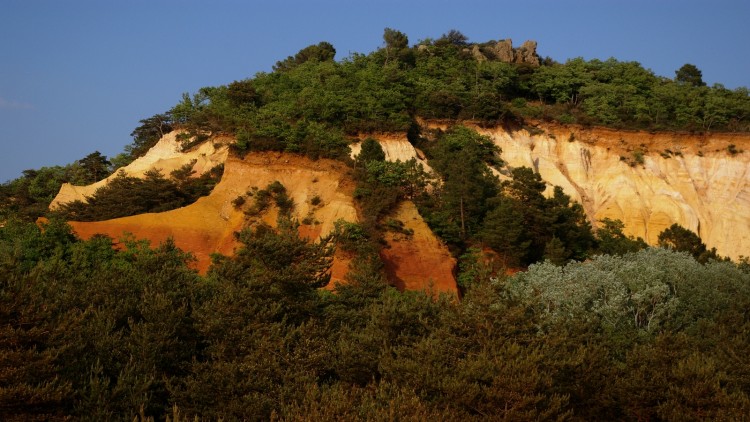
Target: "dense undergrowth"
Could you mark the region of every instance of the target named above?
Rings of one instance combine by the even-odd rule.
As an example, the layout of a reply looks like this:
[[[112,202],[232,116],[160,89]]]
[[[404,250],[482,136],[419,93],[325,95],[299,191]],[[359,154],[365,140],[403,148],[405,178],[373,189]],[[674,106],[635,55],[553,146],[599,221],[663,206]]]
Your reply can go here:
[[[0,419],[11,421],[58,420],[120,420],[173,418],[212,420],[473,420],[739,420],[750,412],[750,322],[746,310],[750,305],[750,275],[746,266],[714,261],[702,265],[688,255],[657,248],[560,266],[540,263],[513,277],[492,274],[477,261],[461,300],[415,292],[398,292],[386,285],[378,262],[365,252],[353,263],[348,283],[332,294],[324,289],[334,238],[311,244],[299,238],[293,224],[282,222],[278,231],[262,225],[238,235],[244,246],[234,257],[217,257],[207,276],[199,276],[186,265],[192,259],[169,242],[151,249],[144,242],[128,241],[117,251],[106,236],[80,242],[65,224],[53,220],[41,232],[37,226],[13,220],[0,229],[0,396]],[[368,246],[361,236],[348,237],[349,247]]]

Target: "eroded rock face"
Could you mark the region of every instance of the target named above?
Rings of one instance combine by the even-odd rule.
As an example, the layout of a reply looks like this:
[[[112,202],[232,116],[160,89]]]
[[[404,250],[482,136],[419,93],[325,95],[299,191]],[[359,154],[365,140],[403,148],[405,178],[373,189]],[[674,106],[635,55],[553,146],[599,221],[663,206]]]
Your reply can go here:
[[[429,165],[423,152],[413,146],[407,139],[405,134],[401,135],[377,135],[373,136],[381,146],[384,152],[386,161],[400,161],[405,162],[414,159],[423,166],[424,170],[429,173],[433,171]],[[361,142],[350,144],[351,153],[351,157],[354,158],[361,152]]]
[[[543,134],[533,135],[524,130],[517,131],[476,129],[480,132],[491,137],[502,150],[502,157],[513,167],[527,166],[536,169],[548,184],[561,186],[565,192],[583,205],[589,219],[593,222],[606,218],[623,220],[626,234],[641,237],[650,244],[656,244],[659,233],[675,222],[697,233],[709,247],[716,247],[719,254],[736,259],[741,255],[750,256],[750,152],[729,155],[727,148],[731,143],[738,149],[750,150],[750,137],[734,135],[700,135],[654,134],[578,128],[550,127]]]
[[[233,205],[232,201],[255,187],[263,189],[276,180],[286,187],[288,195],[295,201],[294,216],[301,221],[310,216],[310,224],[300,226],[301,234],[313,239],[330,233],[336,220],[340,218],[349,221],[356,221],[357,217],[352,194],[354,186],[345,176],[345,167],[342,163],[326,160],[312,161],[295,155],[266,153],[250,155],[243,160],[231,158],[226,161],[224,175],[210,195],[198,199],[194,204],[167,212],[144,214],[97,222],[70,222],[74,230],[83,239],[102,232],[118,240],[126,233],[132,233],[136,238],[147,239],[156,244],[172,237],[179,248],[194,253],[197,259],[197,269],[204,273],[210,264],[210,255],[215,252],[230,256],[238,245],[233,233],[246,226],[248,219],[243,210]],[[333,281],[343,280],[347,266],[334,263]],[[264,221],[275,225],[275,213],[263,216]]]
[[[391,217],[403,223],[404,232],[386,232],[385,239],[388,245],[381,252],[381,257],[385,263],[386,271],[390,282],[401,289],[412,290],[423,290],[437,294],[443,293],[456,294],[457,289],[454,274],[457,263],[448,250],[431,230],[420,216],[414,203],[410,201],[405,201],[400,204]]]
[[[93,195],[97,189],[104,186],[117,176],[120,170],[130,177],[143,177],[144,173],[152,169],[158,169],[166,176],[185,165],[195,161],[192,168],[196,175],[199,176],[209,171],[217,165],[224,163],[228,155],[228,139],[215,139],[211,142],[206,142],[187,152],[182,152],[180,143],[177,139],[178,132],[174,131],[167,134],[153,147],[145,154],[107,178],[87,186],[75,186],[68,183],[63,184],[59,192],[50,205],[50,209],[56,209],[61,204],[80,200],[85,202],[87,197]]]
[[[202,274],[209,268],[211,254],[232,255],[239,245],[233,234],[249,224],[250,220],[244,211],[248,206],[236,207],[232,202],[254,188],[263,189],[275,181],[280,182],[294,203],[293,217],[302,223],[299,228],[301,235],[313,240],[330,233],[338,219],[353,222],[358,221],[353,195],[354,183],[348,175],[349,170],[343,163],[323,159],[314,161],[296,155],[277,153],[252,153],[243,159],[227,158],[222,179],[209,195],[186,207],[160,213],[144,214],[97,222],[69,222],[75,232],[84,239],[100,233],[119,240],[129,233],[138,239],[149,239],[153,246],[172,237],[177,247],[193,253],[197,260],[195,266]],[[455,263],[447,249],[427,227],[413,204],[409,203],[400,207],[396,214],[414,234],[407,239],[388,237],[393,249],[383,255],[389,278],[397,287],[405,289],[457,293],[454,275]],[[399,140],[380,140],[390,160],[418,158],[416,150],[407,142],[404,146]],[[338,283],[344,283],[352,256],[337,250],[331,270],[331,289]],[[273,209],[256,217],[269,224],[275,225],[277,213]],[[252,203],[253,198],[247,197],[247,203]]]

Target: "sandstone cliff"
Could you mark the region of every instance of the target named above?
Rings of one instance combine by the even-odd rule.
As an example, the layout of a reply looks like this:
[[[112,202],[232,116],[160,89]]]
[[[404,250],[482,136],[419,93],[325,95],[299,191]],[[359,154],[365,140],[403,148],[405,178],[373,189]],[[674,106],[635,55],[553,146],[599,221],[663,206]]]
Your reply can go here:
[[[63,184],[59,192],[50,205],[50,209],[55,209],[61,204],[77,200],[86,201],[86,197],[92,196],[97,189],[104,186],[112,179],[116,177],[120,170],[129,176],[142,177],[146,171],[153,169],[160,169],[165,176],[169,176],[170,172],[194,161],[193,170],[197,176],[209,171],[216,165],[224,163],[228,155],[229,138],[220,138],[214,139],[210,142],[204,142],[188,151],[183,152],[180,143],[177,139],[178,132],[174,131],[167,134],[145,154],[107,178],[90,185],[82,186],[77,186],[67,183]]]
[[[502,150],[502,157],[513,167],[525,166],[534,168],[551,185],[560,185],[569,196],[582,203],[589,218],[593,223],[606,217],[624,221],[626,234],[643,237],[650,244],[656,244],[659,233],[675,222],[697,233],[709,247],[716,247],[719,254],[733,258],[750,255],[750,151],[750,136],[725,134],[657,134],[547,125],[541,133],[531,134],[527,130],[477,129],[480,133],[490,136]]]
[[[593,224],[606,217],[623,220],[627,234],[644,238],[649,244],[656,244],[658,234],[675,222],[699,234],[709,247],[716,247],[720,254],[734,258],[750,255],[750,151],[750,135],[726,135],[656,134],[548,125],[530,131],[475,127],[479,132],[491,137],[502,150],[502,157],[511,167],[532,166],[552,186],[557,185],[582,205]],[[92,223],[71,222],[78,234],[85,238],[97,233],[105,233],[117,239],[125,232],[157,242],[173,236],[178,246],[196,254],[201,272],[208,267],[211,252],[231,254],[237,245],[232,234],[247,224],[247,217],[232,205],[232,200],[254,187],[261,188],[276,180],[284,184],[295,203],[295,217],[311,223],[300,227],[301,234],[313,239],[330,233],[337,218],[357,221],[356,208],[352,197],[353,185],[343,164],[326,160],[312,161],[298,156],[276,153],[251,154],[244,160],[227,158],[226,146],[209,142],[188,153],[180,153],[173,134],[169,134],[146,155],[124,169],[130,174],[139,174],[151,168],[173,169],[198,158],[195,169],[200,172],[226,160],[225,175],[210,195],[187,207],[163,213],[142,215]],[[382,253],[391,282],[406,289],[432,288],[437,291],[455,291],[455,262],[445,248],[424,223],[413,205],[407,202],[400,205],[392,217],[403,222],[405,228],[415,233],[411,236],[389,233],[386,237],[388,246]],[[404,134],[374,135],[382,145],[387,159],[404,161],[415,158],[429,170],[422,153],[411,145]],[[63,186],[53,205],[92,193],[107,180],[85,187]],[[344,280],[349,257],[339,254],[334,262],[333,275],[335,280]],[[353,143],[352,156],[359,152],[359,143]],[[273,224],[275,215],[265,215],[264,219]],[[319,196],[320,204],[312,205],[311,198]],[[446,128],[437,124],[429,124],[433,128]]]
[[[97,222],[70,222],[75,232],[84,239],[100,233],[119,239],[129,233],[136,238],[150,240],[154,245],[171,237],[177,246],[194,254],[197,260],[196,267],[201,272],[205,272],[210,264],[210,255],[215,252],[230,256],[239,245],[233,233],[240,230],[251,221],[241,208],[232,204],[233,200],[254,188],[262,189],[274,181],[280,182],[294,201],[293,217],[303,222],[299,229],[301,235],[313,239],[329,234],[334,229],[334,222],[339,219],[353,222],[358,220],[353,194],[354,185],[344,164],[328,160],[313,161],[296,155],[277,153],[253,153],[243,159],[231,158],[226,159],[224,175],[211,194],[186,207],[161,213],[145,214]],[[457,291],[454,275],[455,262],[446,248],[428,228],[411,202],[404,202],[393,217],[404,221],[405,227],[413,231],[413,235],[397,237],[388,234],[386,241],[391,249],[383,254],[389,280],[397,288],[452,293]],[[331,289],[338,282],[344,282],[351,256],[338,251],[333,258]],[[397,159],[406,159],[416,155],[416,151],[407,143],[384,141],[387,150],[400,151]],[[272,211],[259,216],[266,223],[275,224],[277,214]]]

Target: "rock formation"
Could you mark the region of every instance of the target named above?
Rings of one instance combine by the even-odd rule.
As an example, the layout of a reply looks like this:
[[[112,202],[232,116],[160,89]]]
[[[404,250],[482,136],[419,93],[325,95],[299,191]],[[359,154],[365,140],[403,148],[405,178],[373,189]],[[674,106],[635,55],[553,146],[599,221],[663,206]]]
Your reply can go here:
[[[531,135],[527,130],[510,131],[502,129],[476,129],[481,133],[490,136],[502,150],[502,157],[512,167],[528,166],[538,171],[551,189],[553,185],[561,186],[566,193],[582,204],[590,220],[594,223],[604,218],[619,219],[624,222],[626,234],[641,237],[654,246],[660,232],[675,222],[697,233],[709,247],[716,247],[719,254],[735,259],[741,255],[750,256],[750,151],[731,156],[727,146],[733,145],[740,150],[750,150],[750,138],[746,135],[700,135],[659,134],[565,127],[547,127],[544,133]]]
[[[82,186],[77,186],[67,183],[63,184],[59,192],[50,205],[50,209],[55,209],[61,204],[77,200],[86,201],[86,197],[92,196],[97,189],[104,186],[121,171],[131,177],[142,177],[146,171],[153,169],[160,169],[165,176],[169,176],[170,172],[194,161],[193,170],[197,177],[209,171],[216,165],[221,164],[227,159],[229,138],[222,138],[214,139],[210,142],[205,142],[190,150],[183,152],[180,143],[177,139],[178,132],[174,131],[167,134],[143,156],[138,158],[128,165],[119,170],[107,178],[90,185]]]
[[[348,169],[343,163],[323,159],[315,161],[296,155],[277,153],[251,153],[244,159],[226,158],[224,175],[211,194],[186,207],[160,213],[145,214],[97,222],[70,222],[75,232],[83,239],[101,233],[118,240],[129,234],[138,239],[148,239],[155,245],[171,237],[179,248],[193,253],[197,259],[196,268],[203,273],[209,268],[211,255],[216,252],[230,256],[239,245],[233,234],[248,225],[248,216],[231,202],[254,188],[262,189],[274,181],[280,181],[295,204],[292,216],[304,223],[299,226],[300,235],[313,239],[329,234],[334,229],[334,222],[340,219],[354,222],[358,220],[353,196],[354,184],[348,175]],[[454,274],[456,264],[448,250],[429,229],[411,202],[404,202],[393,217],[403,221],[406,228],[413,231],[413,235],[396,237],[389,234],[386,240],[397,253],[384,252],[383,256],[389,281],[398,288],[456,294],[457,289]],[[381,140],[389,160],[419,158],[417,152],[405,139],[399,140]],[[338,250],[334,256],[330,289],[338,282],[344,282],[351,256]],[[264,222],[275,225],[277,213],[269,212],[259,216]],[[67,191],[62,189],[56,203],[62,202]]]
[[[531,131],[475,127],[477,131],[492,138],[502,150],[502,158],[512,167],[531,166],[548,182],[550,192],[556,184],[582,205],[592,224],[606,217],[623,220],[627,234],[644,238],[650,244],[656,244],[658,234],[675,222],[697,233],[709,247],[716,247],[719,254],[733,258],[750,255],[750,151],[750,136],[726,134],[689,134],[629,132],[568,126],[546,125]],[[352,196],[354,187],[345,164],[327,160],[312,161],[299,156],[279,153],[252,153],[244,159],[227,158],[226,147],[209,142],[188,153],[177,152],[173,135],[168,135],[148,154],[126,168],[131,175],[153,168],[172,169],[199,158],[196,168],[206,169],[226,160],[224,177],[211,194],[186,207],[158,214],[148,214],[90,223],[71,222],[75,231],[85,239],[97,233],[105,233],[117,239],[127,232],[156,243],[172,237],[178,246],[195,254],[199,271],[206,271],[213,252],[231,255],[237,246],[233,233],[247,224],[247,216],[231,202],[254,187],[261,188],[278,179],[295,202],[295,217],[310,224],[300,225],[300,233],[312,239],[329,234],[337,218],[357,222],[356,207]],[[445,247],[427,227],[411,202],[403,202],[391,217],[404,223],[404,230],[414,234],[386,233],[387,246],[381,253],[391,283],[406,289],[432,289],[437,292],[455,291],[455,262]],[[389,160],[417,159],[430,172],[422,154],[407,141],[405,134],[375,135]],[[64,186],[53,204],[68,201],[107,182],[103,181],[87,187]],[[332,270],[334,281],[344,281],[350,256],[337,253]],[[269,223],[275,223],[275,214],[262,216]],[[359,152],[359,143],[351,146],[353,157]],[[427,124],[428,128],[445,128],[445,124]],[[319,204],[313,205],[311,198],[319,196]]]
[[[520,47],[514,49],[511,39],[506,39],[484,46],[485,54],[480,47],[475,45],[472,51],[472,55],[478,60],[483,61],[488,59],[492,59],[508,63],[525,64],[536,66],[540,66],[540,58],[536,51],[537,45],[536,41],[528,40],[523,43]]]

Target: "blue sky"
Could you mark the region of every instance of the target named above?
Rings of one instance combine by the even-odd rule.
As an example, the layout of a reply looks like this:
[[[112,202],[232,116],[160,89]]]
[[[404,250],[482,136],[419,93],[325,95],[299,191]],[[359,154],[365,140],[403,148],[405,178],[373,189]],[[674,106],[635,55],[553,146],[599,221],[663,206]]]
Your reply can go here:
[[[407,33],[412,44],[424,38],[436,38],[451,29],[458,29],[474,42],[511,38],[516,46],[528,39],[537,40],[539,54],[561,61],[576,57],[637,61],[661,76],[674,77],[674,71],[687,62],[699,67],[707,84],[721,83],[730,88],[750,85],[750,56],[747,44],[750,39],[750,2],[746,0],[727,1],[655,0],[444,1],[400,0],[247,1],[233,0],[198,1],[194,0],[1,0],[0,11],[0,183],[19,176],[24,169],[67,164],[97,150],[110,157],[122,152],[139,120],[167,110],[178,102],[182,93],[248,78],[308,45],[327,40],[336,47],[338,60],[352,52],[367,53],[382,46],[382,31],[387,26]]]

